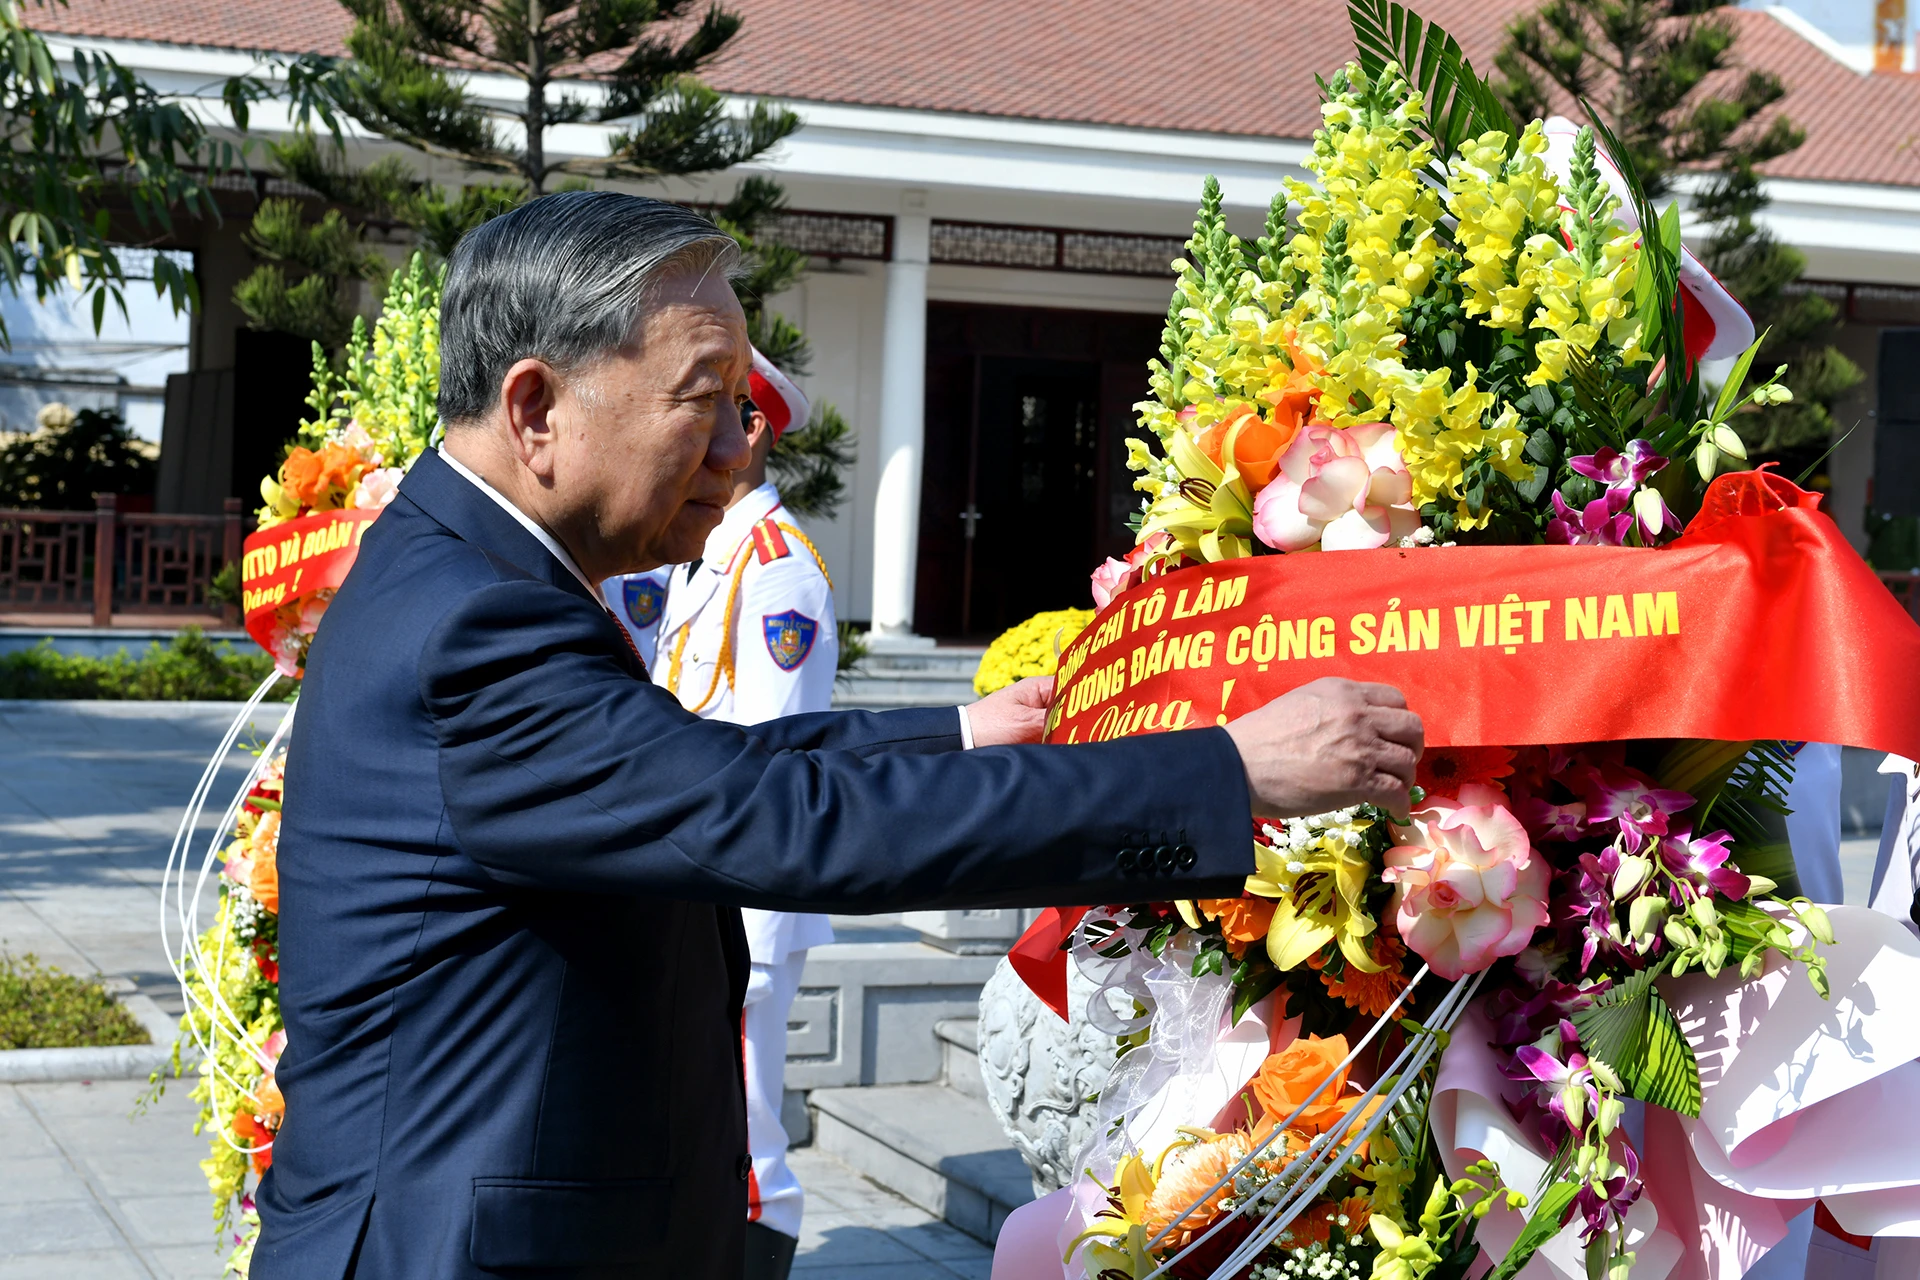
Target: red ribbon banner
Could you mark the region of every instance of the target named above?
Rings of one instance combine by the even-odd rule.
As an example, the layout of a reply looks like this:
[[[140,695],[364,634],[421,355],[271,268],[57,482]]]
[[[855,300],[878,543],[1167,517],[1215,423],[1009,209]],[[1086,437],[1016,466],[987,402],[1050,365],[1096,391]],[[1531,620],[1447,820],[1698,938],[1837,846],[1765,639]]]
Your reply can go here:
[[[271,650],[275,614],[283,605],[295,603],[323,589],[337,588],[344,580],[368,526],[379,514],[379,508],[318,512],[260,530],[245,539],[242,564],[243,611],[246,630],[264,648]]]
[[[1538,546],[1359,551],[1262,557],[1182,570],[1141,584],[1111,602],[1063,654],[1046,740],[1069,744],[1225,722],[1326,674],[1394,684],[1421,715],[1431,745],[1523,745],[1642,738],[1809,740],[1870,747],[1920,759],[1920,630],[1817,507],[1818,497],[1763,471],[1716,479],[1685,535],[1661,549]],[[1066,945],[1087,908],[1048,908],[1009,951],[1010,964],[1049,1008],[1067,1018]]]
[[[1190,568],[1148,580],[1116,598],[1063,654],[1046,740],[1073,743],[1224,723],[1306,682],[1329,675],[1393,684],[1423,718],[1430,745],[1523,745],[1626,739],[1808,740],[1869,747],[1920,759],[1920,630],[1817,506],[1818,497],[1765,472],[1721,476],[1684,536],[1662,549],[1551,546],[1390,549],[1264,556]]]

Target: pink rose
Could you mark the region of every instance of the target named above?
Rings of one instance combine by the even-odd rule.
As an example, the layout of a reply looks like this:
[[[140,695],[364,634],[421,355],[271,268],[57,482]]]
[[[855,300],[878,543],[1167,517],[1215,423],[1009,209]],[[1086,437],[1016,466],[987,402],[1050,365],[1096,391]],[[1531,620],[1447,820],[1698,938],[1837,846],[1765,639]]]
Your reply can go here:
[[[1279,459],[1280,473],[1256,498],[1253,520],[1254,533],[1267,545],[1283,551],[1299,551],[1319,543],[1324,550],[1377,548],[1414,532],[1421,524],[1411,504],[1411,479],[1396,448],[1391,424],[1369,423],[1341,429],[1315,423],[1303,428]]]
[[[1125,561],[1109,557],[1091,576],[1091,594],[1097,609],[1104,609],[1113,598],[1125,592],[1138,580],[1139,572]]]
[[[1400,937],[1440,976],[1450,981],[1486,968],[1499,958],[1518,954],[1529,945],[1535,929],[1547,923],[1548,866],[1544,858],[1535,857],[1522,823],[1506,808],[1499,790],[1480,784],[1462,786],[1459,800],[1434,799],[1412,815],[1411,826],[1395,830],[1406,842],[1387,851],[1382,879],[1396,886],[1393,908]]]
[[[1164,533],[1156,533],[1130,550],[1124,560],[1109,557],[1091,576],[1091,593],[1097,609],[1103,609],[1116,597],[1141,581],[1144,576],[1144,568],[1148,558],[1165,550],[1171,543],[1171,536]]]
[[[352,498],[352,507],[359,509],[382,509],[391,502],[405,473],[403,469],[395,467],[384,467],[368,471],[362,476],[355,489]]]

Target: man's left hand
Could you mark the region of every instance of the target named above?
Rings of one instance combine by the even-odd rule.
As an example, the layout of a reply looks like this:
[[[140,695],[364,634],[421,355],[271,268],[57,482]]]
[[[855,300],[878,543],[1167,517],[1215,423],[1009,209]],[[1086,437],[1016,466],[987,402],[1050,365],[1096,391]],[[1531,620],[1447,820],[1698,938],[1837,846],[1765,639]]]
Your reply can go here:
[[[966,707],[974,747],[1031,744],[1040,741],[1055,683],[1054,676],[1025,678]]]

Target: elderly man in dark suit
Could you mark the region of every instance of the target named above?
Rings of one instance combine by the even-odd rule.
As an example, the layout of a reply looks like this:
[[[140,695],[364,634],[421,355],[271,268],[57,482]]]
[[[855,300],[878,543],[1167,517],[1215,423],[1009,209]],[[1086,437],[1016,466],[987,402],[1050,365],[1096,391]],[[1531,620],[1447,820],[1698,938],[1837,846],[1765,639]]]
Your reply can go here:
[[[313,645],[290,751],[280,860],[282,991],[289,1043],[278,1074],[288,1111],[262,1191],[255,1280],[441,1280],[489,1275],[726,1278],[742,1272],[746,1165],[739,1031],[747,958],[736,908],[842,911],[1204,897],[1232,893],[1252,867],[1249,821],[1367,802],[1405,805],[1421,729],[1394,690],[1322,680],[1222,728],[1068,748],[1036,746],[1047,682],[1025,682],[968,708],[804,715],[746,728],[696,719],[654,685],[594,589],[600,579],[698,555],[748,454],[739,414],[752,353],[729,281],[735,246],[700,217],[671,205],[614,193],[565,193],[535,201],[470,233],[453,256],[442,304],[442,450],[423,454],[369,534]]]

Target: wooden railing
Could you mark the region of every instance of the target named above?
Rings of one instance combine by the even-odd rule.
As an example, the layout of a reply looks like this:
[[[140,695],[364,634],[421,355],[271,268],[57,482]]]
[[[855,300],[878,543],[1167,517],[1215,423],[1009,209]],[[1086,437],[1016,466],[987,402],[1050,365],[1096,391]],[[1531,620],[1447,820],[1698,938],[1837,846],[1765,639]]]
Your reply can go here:
[[[246,523],[239,498],[227,498],[222,516],[120,512],[116,494],[98,494],[94,512],[19,510],[0,510],[0,611],[45,613],[90,612],[93,626],[109,626],[114,613],[219,615],[230,624],[239,621],[236,609],[209,599],[208,588],[223,566],[240,558]]]

